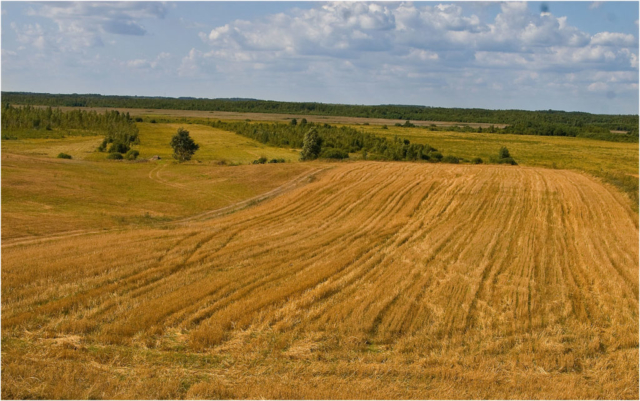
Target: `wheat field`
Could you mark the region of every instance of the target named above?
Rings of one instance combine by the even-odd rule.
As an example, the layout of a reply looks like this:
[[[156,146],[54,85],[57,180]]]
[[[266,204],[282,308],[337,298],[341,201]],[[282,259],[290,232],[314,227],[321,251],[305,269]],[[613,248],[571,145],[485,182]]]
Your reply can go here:
[[[178,221],[169,227],[135,229],[2,247],[2,397],[7,398],[586,398],[638,399],[638,218],[622,194],[579,172],[521,167],[357,162],[323,166],[302,186],[235,213]]]

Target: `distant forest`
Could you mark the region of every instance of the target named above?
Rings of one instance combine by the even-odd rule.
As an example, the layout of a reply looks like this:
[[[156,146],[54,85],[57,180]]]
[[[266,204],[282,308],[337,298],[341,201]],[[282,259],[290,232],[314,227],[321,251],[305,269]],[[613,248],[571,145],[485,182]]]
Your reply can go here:
[[[103,107],[219,111],[271,113],[285,113],[307,115],[322,115],[395,119],[421,121],[440,121],[470,123],[506,124],[510,126],[498,132],[532,135],[575,136],[615,141],[638,142],[639,115],[608,115],[548,110],[544,111],[471,109],[394,105],[378,105],[378,106],[283,102],[248,99],[216,99],[116,96],[105,96],[94,94],[55,94],[12,92],[2,92],[2,102],[6,104],[82,107]],[[613,131],[627,131],[627,134],[609,133]]]

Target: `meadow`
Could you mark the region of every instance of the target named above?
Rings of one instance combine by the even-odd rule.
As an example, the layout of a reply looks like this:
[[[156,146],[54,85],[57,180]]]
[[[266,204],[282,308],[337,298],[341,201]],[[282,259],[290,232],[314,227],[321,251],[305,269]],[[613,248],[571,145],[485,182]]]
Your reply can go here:
[[[139,161],[111,161],[95,150],[102,136],[2,140],[2,398],[181,398],[204,399],[253,398],[506,398],[581,398],[638,399],[638,346],[638,213],[632,197],[603,180],[604,173],[638,178],[638,145],[584,139],[430,131],[420,128],[356,126],[378,135],[403,137],[467,159],[493,156],[506,145],[519,166],[367,161],[354,154],[345,162],[298,162],[296,149],[271,147],[239,135],[200,124],[139,122]],[[190,163],[173,163],[168,139],[183,125],[201,147]],[[287,159],[287,163],[255,165],[250,163],[259,157]],[[73,155],[71,160],[55,159],[59,151]]]

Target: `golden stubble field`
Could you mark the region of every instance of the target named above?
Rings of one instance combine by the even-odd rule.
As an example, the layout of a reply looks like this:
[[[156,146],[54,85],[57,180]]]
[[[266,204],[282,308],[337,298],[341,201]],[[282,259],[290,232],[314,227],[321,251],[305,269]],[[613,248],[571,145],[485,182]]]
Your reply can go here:
[[[638,218],[622,194],[579,172],[522,167],[356,162],[328,166],[303,186],[233,214],[183,221],[161,228],[144,228],[11,246],[2,248],[2,398],[583,398],[638,399]]]

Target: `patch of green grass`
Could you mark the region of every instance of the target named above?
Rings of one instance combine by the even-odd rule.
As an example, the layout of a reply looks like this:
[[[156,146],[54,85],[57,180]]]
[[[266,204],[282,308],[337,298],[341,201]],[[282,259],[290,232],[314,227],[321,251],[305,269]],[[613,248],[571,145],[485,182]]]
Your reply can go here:
[[[233,133],[198,124],[187,124],[175,123],[167,124],[137,123],[141,145],[133,147],[140,152],[139,159],[144,159],[157,155],[164,159],[173,160],[172,155],[173,151],[169,144],[172,136],[177,132],[178,128],[183,127],[190,132],[190,135],[196,143],[200,145],[200,149],[194,154],[193,160],[206,162],[211,161],[225,161],[232,164],[248,164],[261,157],[269,159],[283,159],[289,162],[297,162],[300,156],[298,151],[294,150],[268,146]]]

